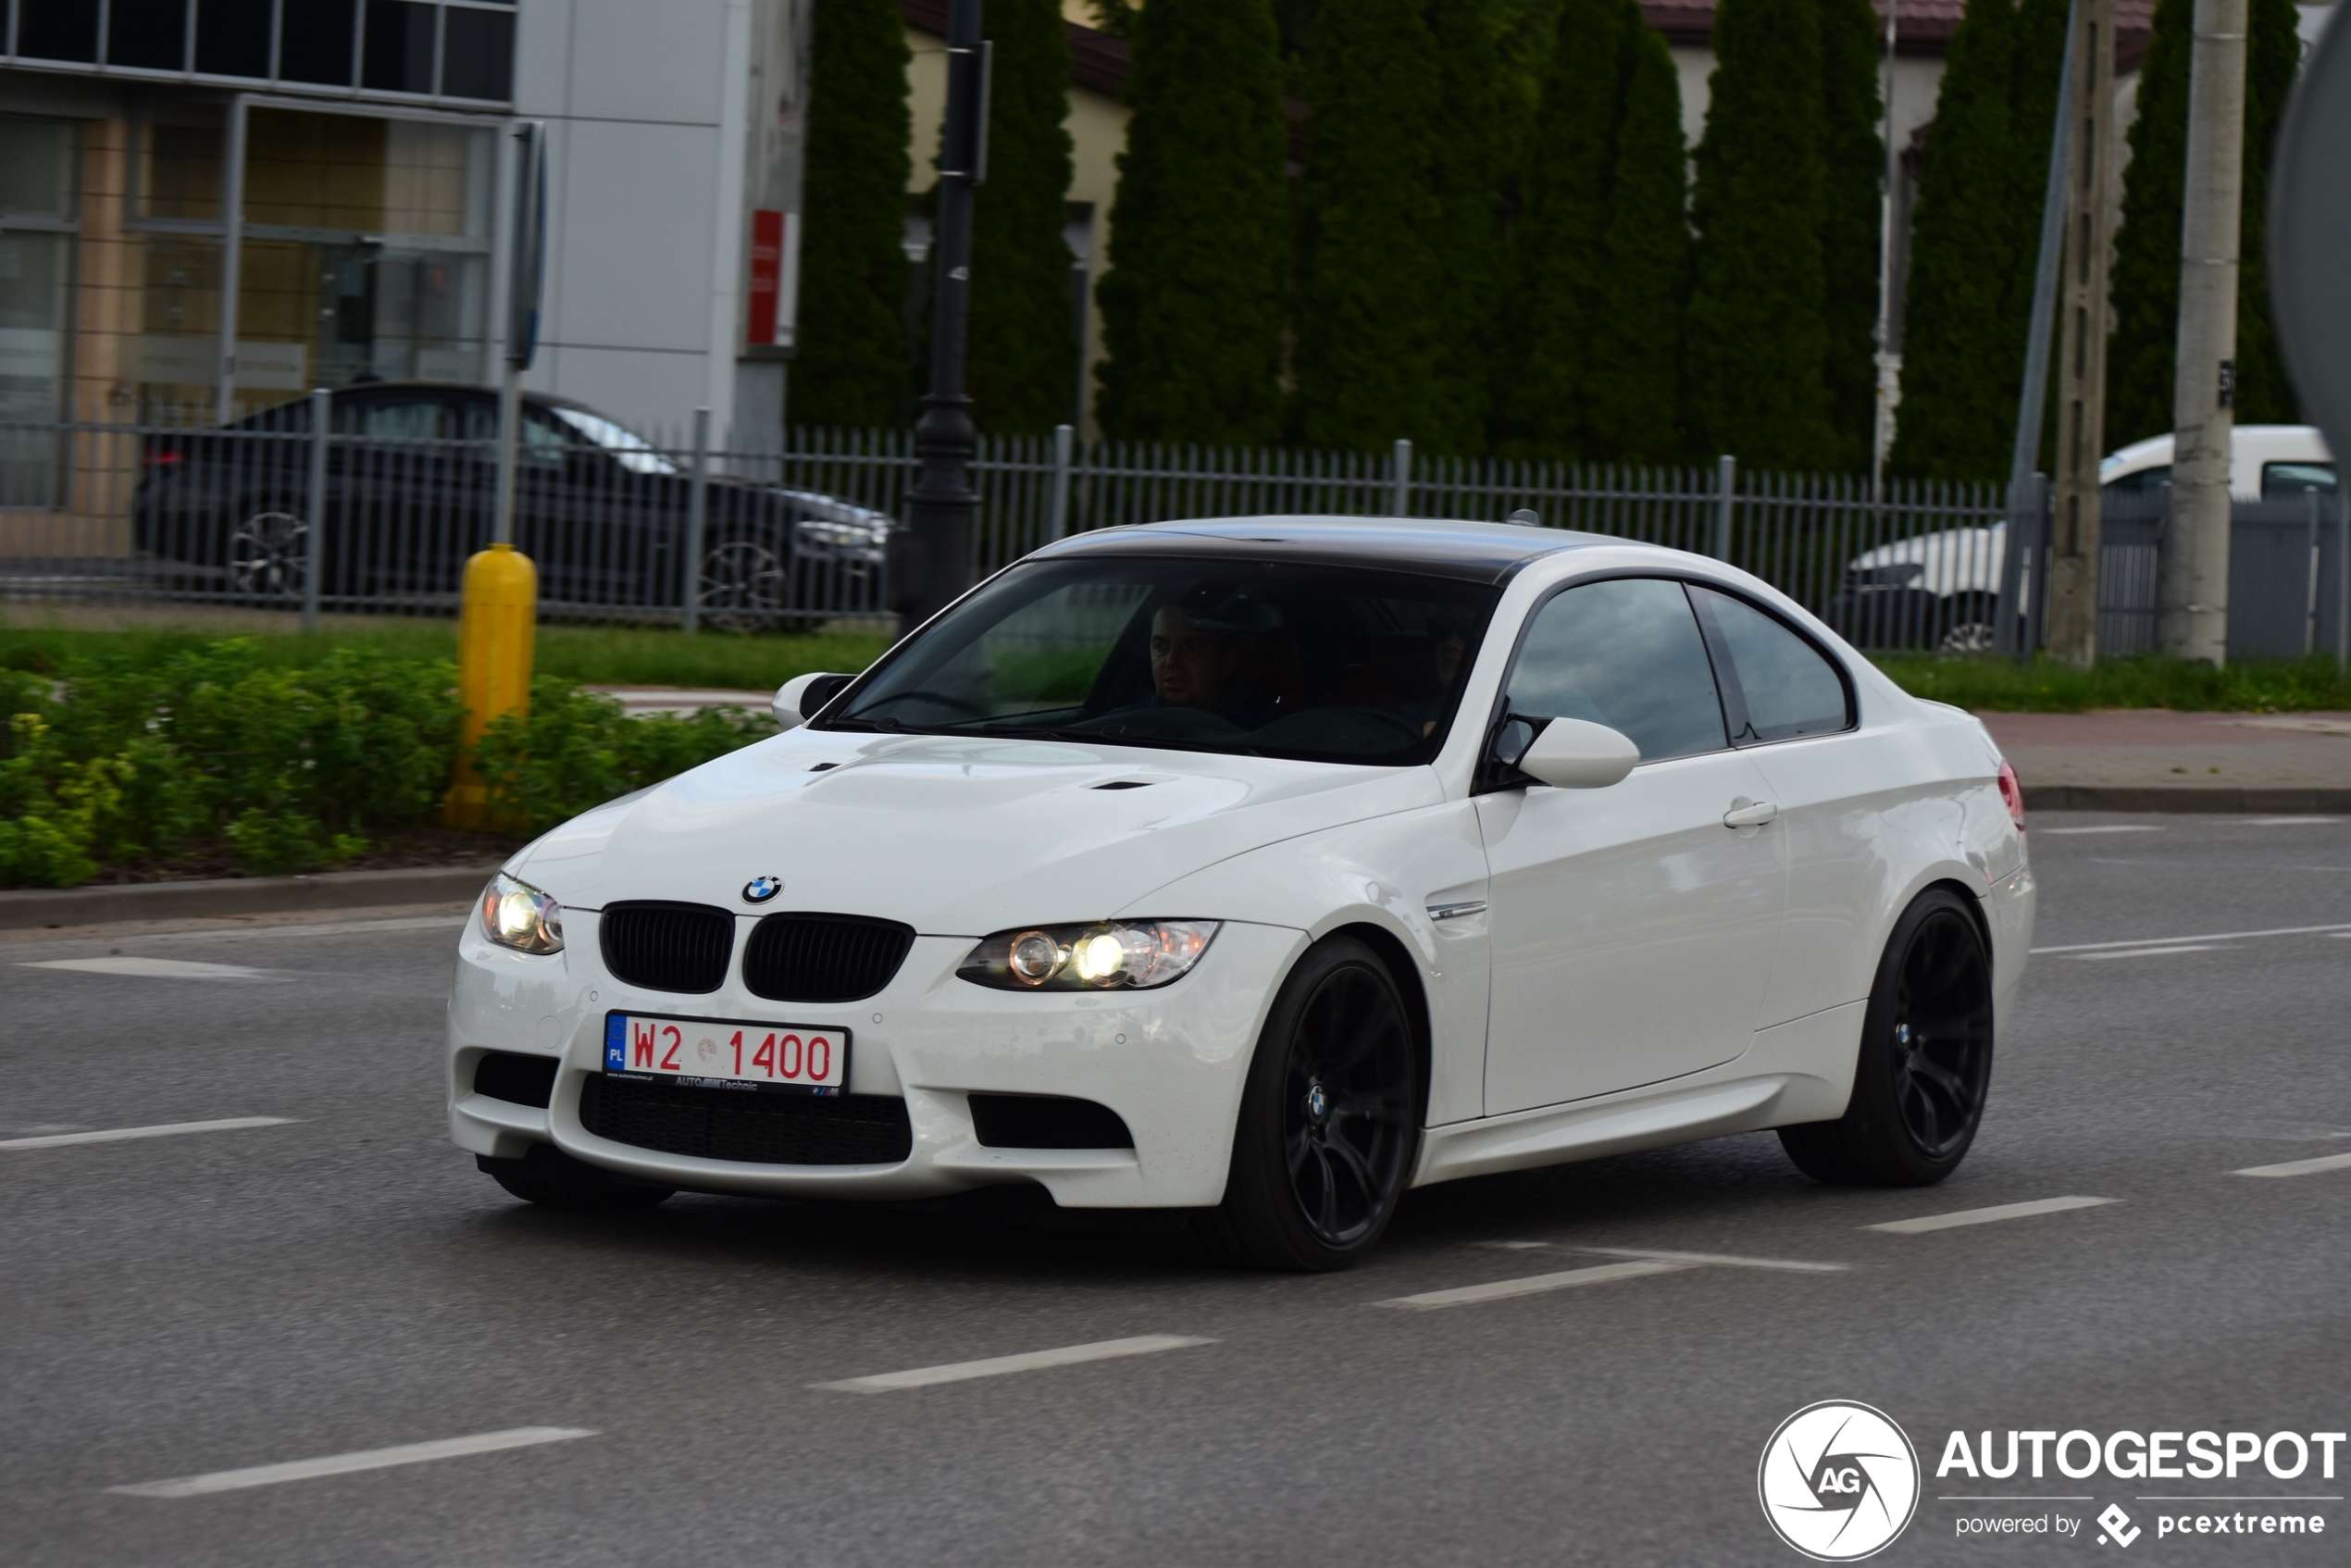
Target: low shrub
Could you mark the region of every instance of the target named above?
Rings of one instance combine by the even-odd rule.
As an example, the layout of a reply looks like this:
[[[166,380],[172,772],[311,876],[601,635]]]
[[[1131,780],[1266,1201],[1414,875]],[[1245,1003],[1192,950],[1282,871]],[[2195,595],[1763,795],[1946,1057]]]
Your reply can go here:
[[[163,857],[210,842],[255,873],[292,872],[341,864],[367,848],[371,836],[417,826],[436,815],[455,757],[458,730],[454,665],[343,646],[305,666],[289,666],[247,638],[148,651],[90,649],[62,657],[11,657],[0,679],[0,886],[73,886],[107,865]],[[476,755],[514,824],[535,830],[745,744],[769,731],[763,718],[727,709],[684,718],[627,719],[617,703],[544,678],[535,683],[530,717],[495,723]]]
[[[676,775],[774,732],[770,719],[733,708],[709,708],[686,718],[662,713],[628,718],[616,699],[580,691],[566,681],[541,677],[535,680],[528,720],[506,716],[491,721],[476,751],[476,761],[505,818],[518,828],[539,832],[605,802]]]

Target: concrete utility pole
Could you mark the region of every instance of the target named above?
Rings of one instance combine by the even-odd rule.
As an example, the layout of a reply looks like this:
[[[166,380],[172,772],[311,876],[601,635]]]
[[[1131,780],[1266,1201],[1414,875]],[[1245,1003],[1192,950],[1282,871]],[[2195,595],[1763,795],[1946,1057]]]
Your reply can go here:
[[[2115,0],[2083,0],[2073,9],[2071,68],[2074,72],[2071,140],[2055,496],[2055,531],[2049,565],[2046,643],[2054,659],[2084,669],[2096,661],[2101,530],[2100,460],[2103,454],[2110,208],[2114,168],[2113,68]]]
[[[2219,666],[2225,663],[2231,516],[2229,477],[2233,427],[2248,0],[2195,0],[2175,394],[2175,452],[2170,520],[2161,553],[2159,641],[2168,653]]]
[[[1896,228],[1895,212],[1900,166],[1894,131],[1898,0],[1885,0],[1882,106],[1882,131],[1885,157],[1882,186],[1878,313],[1874,330],[1876,380],[1872,453],[1871,498],[1883,500],[1884,467],[1895,435],[1895,419],[1899,393],[1900,355],[1893,342]]]

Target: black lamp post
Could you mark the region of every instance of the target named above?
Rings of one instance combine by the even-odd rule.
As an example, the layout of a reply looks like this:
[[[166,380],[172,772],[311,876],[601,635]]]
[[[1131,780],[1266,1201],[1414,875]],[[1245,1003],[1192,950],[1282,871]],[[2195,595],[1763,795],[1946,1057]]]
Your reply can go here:
[[[969,479],[976,435],[964,386],[967,310],[974,192],[985,176],[989,70],[988,45],[981,41],[981,0],[951,0],[948,28],[948,88],[938,187],[933,261],[936,283],[930,381],[914,430],[919,470],[908,497],[908,526],[890,540],[891,600],[902,637],[949,604],[967,587],[977,498]]]

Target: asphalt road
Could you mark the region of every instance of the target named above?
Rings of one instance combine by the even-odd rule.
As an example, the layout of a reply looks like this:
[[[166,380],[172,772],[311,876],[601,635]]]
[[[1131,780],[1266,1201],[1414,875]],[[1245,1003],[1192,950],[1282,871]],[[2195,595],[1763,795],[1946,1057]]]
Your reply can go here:
[[[682,1196],[643,1216],[568,1216],[512,1202],[444,1140],[439,1038],[454,916],[0,943],[0,1562],[47,1564],[981,1564],[1797,1563],[1758,1508],[1757,1458],[1784,1417],[1822,1399],[1866,1400],[1903,1424],[1927,1466],[1923,1502],[1883,1562],[2343,1562],[2351,1506],[2307,1501],[2326,1537],[2158,1538],[2146,1495],[2340,1497],[2351,1481],[2241,1475],[2236,1484],[1934,1478],[1951,1429],[2336,1431],[2351,1426],[2351,1168],[2266,1180],[2231,1172],[2351,1151],[2351,1080],[2342,1059],[2351,967],[2351,821],[2043,815],[2034,825],[2045,948],[2146,943],[2041,954],[1998,1060],[1985,1128],[1961,1172],[1939,1189],[1836,1190],[1799,1178],[1768,1134],[1438,1188],[1409,1197],[1383,1252],[1359,1272],[1312,1279],[1220,1274],[1163,1238],[1035,1234],[975,1217]],[[591,1433],[469,1455],[171,1497],[109,1489],[530,1427]],[[1640,1260],[1591,1249],[1700,1253],[1840,1267],[1687,1266],[1424,1311],[1380,1305],[1411,1295]],[[865,1394],[814,1385],[1149,1335],[1200,1340],[1152,1352]],[[2092,1516],[2116,1501],[2146,1530],[2126,1551],[2076,1537],[1960,1537],[1965,1517]],[[1867,1226],[2070,1195],[2113,1201],[1921,1234]],[[125,1141],[21,1144],[74,1131],[257,1117],[285,1121]],[[94,957],[238,966],[254,977],[25,967]]]

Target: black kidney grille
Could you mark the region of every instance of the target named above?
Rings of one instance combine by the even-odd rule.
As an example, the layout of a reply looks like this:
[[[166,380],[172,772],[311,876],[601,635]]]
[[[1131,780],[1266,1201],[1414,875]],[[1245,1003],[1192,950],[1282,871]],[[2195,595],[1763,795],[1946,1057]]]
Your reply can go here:
[[[709,906],[683,903],[644,902],[610,904],[603,912],[599,932],[606,968],[618,980],[653,989],[687,994],[716,991],[724,983],[731,952],[734,917],[725,911]]]
[[[906,956],[915,934],[911,926],[852,915],[818,914],[777,914],[760,920],[748,941],[744,961],[744,982],[754,994],[771,1000],[809,1003],[851,1002],[872,996],[887,986]]]
[[[580,1122],[593,1134],[631,1146],[688,1156],[760,1164],[815,1165],[902,1164],[912,1152],[911,1126],[903,1099],[889,1096],[825,1096],[773,1091],[737,1091],[690,1088],[598,1074],[585,1080],[579,1106]]]

